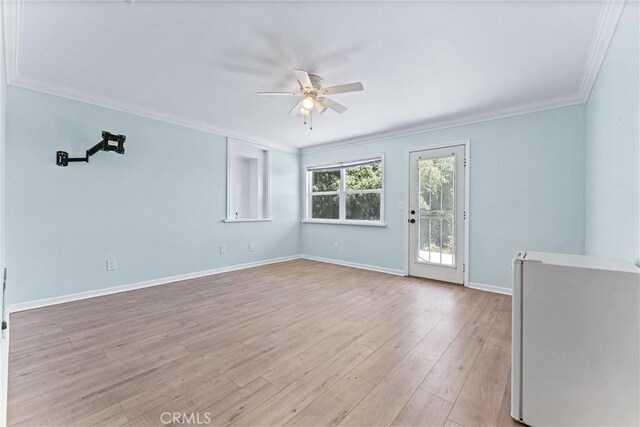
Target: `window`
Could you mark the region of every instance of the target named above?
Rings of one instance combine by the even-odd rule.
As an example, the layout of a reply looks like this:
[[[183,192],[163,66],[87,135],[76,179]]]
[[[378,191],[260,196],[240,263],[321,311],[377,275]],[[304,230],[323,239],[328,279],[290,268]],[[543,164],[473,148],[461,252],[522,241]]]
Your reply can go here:
[[[307,168],[307,210],[306,221],[313,222],[345,223],[375,225],[382,225],[384,220],[383,165],[383,157],[377,157],[361,160]]]
[[[269,220],[269,150],[263,147],[240,141],[229,139],[227,149],[228,158],[227,179],[228,184],[227,195],[227,215],[226,222],[257,221],[264,221]]]

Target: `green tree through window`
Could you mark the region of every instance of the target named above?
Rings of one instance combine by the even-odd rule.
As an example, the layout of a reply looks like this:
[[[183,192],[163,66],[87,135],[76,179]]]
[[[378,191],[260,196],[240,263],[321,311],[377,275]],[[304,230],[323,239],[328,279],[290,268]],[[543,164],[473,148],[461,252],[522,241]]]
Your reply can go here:
[[[382,217],[381,209],[382,205],[383,173],[381,159],[363,164],[346,165],[338,168],[310,171],[311,186],[310,215],[311,219],[334,219],[366,221],[380,221]],[[343,208],[344,212],[339,211]]]
[[[419,166],[420,241],[420,250],[446,254],[452,254],[454,242],[454,174],[455,160],[453,156],[445,158],[421,160]]]

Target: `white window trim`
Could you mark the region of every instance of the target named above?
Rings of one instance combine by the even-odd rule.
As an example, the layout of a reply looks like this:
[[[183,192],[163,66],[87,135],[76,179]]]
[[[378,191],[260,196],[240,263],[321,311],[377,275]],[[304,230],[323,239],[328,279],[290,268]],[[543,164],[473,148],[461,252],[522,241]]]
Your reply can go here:
[[[234,138],[227,138],[226,151],[227,160],[226,165],[227,184],[226,187],[226,217],[221,221],[227,223],[260,222],[267,222],[272,221],[271,212],[271,180],[272,172],[270,147]],[[264,213],[264,217],[260,218],[240,218],[236,219],[232,212],[231,201],[231,176],[232,168],[231,164],[230,147],[234,143],[239,143],[252,146],[267,152],[265,164],[266,182],[263,198],[265,200]]]
[[[302,223],[313,224],[355,225],[364,226],[369,226],[386,227],[385,218],[385,189],[386,185],[385,178],[386,174],[385,159],[384,153],[371,155],[352,159],[348,161],[339,161],[315,165],[307,165],[305,168],[305,178],[306,182],[305,189],[305,215]],[[367,160],[376,160],[380,159],[382,168],[381,189],[363,190],[346,190],[346,169],[344,165]],[[345,218],[346,214],[346,195],[351,194],[361,194],[364,193],[380,193],[380,220],[349,220]],[[311,200],[313,195],[339,195],[339,219],[317,219],[311,218]],[[317,192],[313,193],[311,190],[311,177],[314,169],[319,169],[324,167],[341,171],[340,189],[336,191],[322,192]]]
[[[236,218],[230,219],[223,219],[223,222],[228,223],[233,223],[254,222],[268,222],[272,221],[272,218],[268,217],[270,218],[242,218],[234,219]]]

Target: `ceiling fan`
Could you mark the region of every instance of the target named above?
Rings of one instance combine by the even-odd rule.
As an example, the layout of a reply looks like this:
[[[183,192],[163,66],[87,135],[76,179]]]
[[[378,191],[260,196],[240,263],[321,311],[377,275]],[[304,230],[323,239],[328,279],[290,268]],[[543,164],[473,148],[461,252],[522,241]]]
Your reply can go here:
[[[364,90],[362,83],[358,82],[323,88],[323,79],[317,75],[311,74],[304,70],[294,69],[293,71],[299,83],[300,90],[296,92],[258,92],[258,95],[275,96],[292,96],[301,97],[302,99],[294,105],[288,114],[291,115],[302,114],[305,118],[305,125],[307,117],[311,118],[314,107],[318,114],[323,114],[327,109],[331,109],[339,113],[344,113],[348,108],[326,97],[328,95],[360,91]]]

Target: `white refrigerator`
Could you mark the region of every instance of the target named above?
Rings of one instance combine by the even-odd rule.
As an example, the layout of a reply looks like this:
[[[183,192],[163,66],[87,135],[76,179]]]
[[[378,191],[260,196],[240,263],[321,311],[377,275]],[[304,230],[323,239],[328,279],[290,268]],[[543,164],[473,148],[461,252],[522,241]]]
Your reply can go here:
[[[513,261],[514,283],[513,295],[511,416],[530,426],[639,426],[640,420],[640,269],[632,264],[618,259],[599,257],[535,252],[520,252]]]

